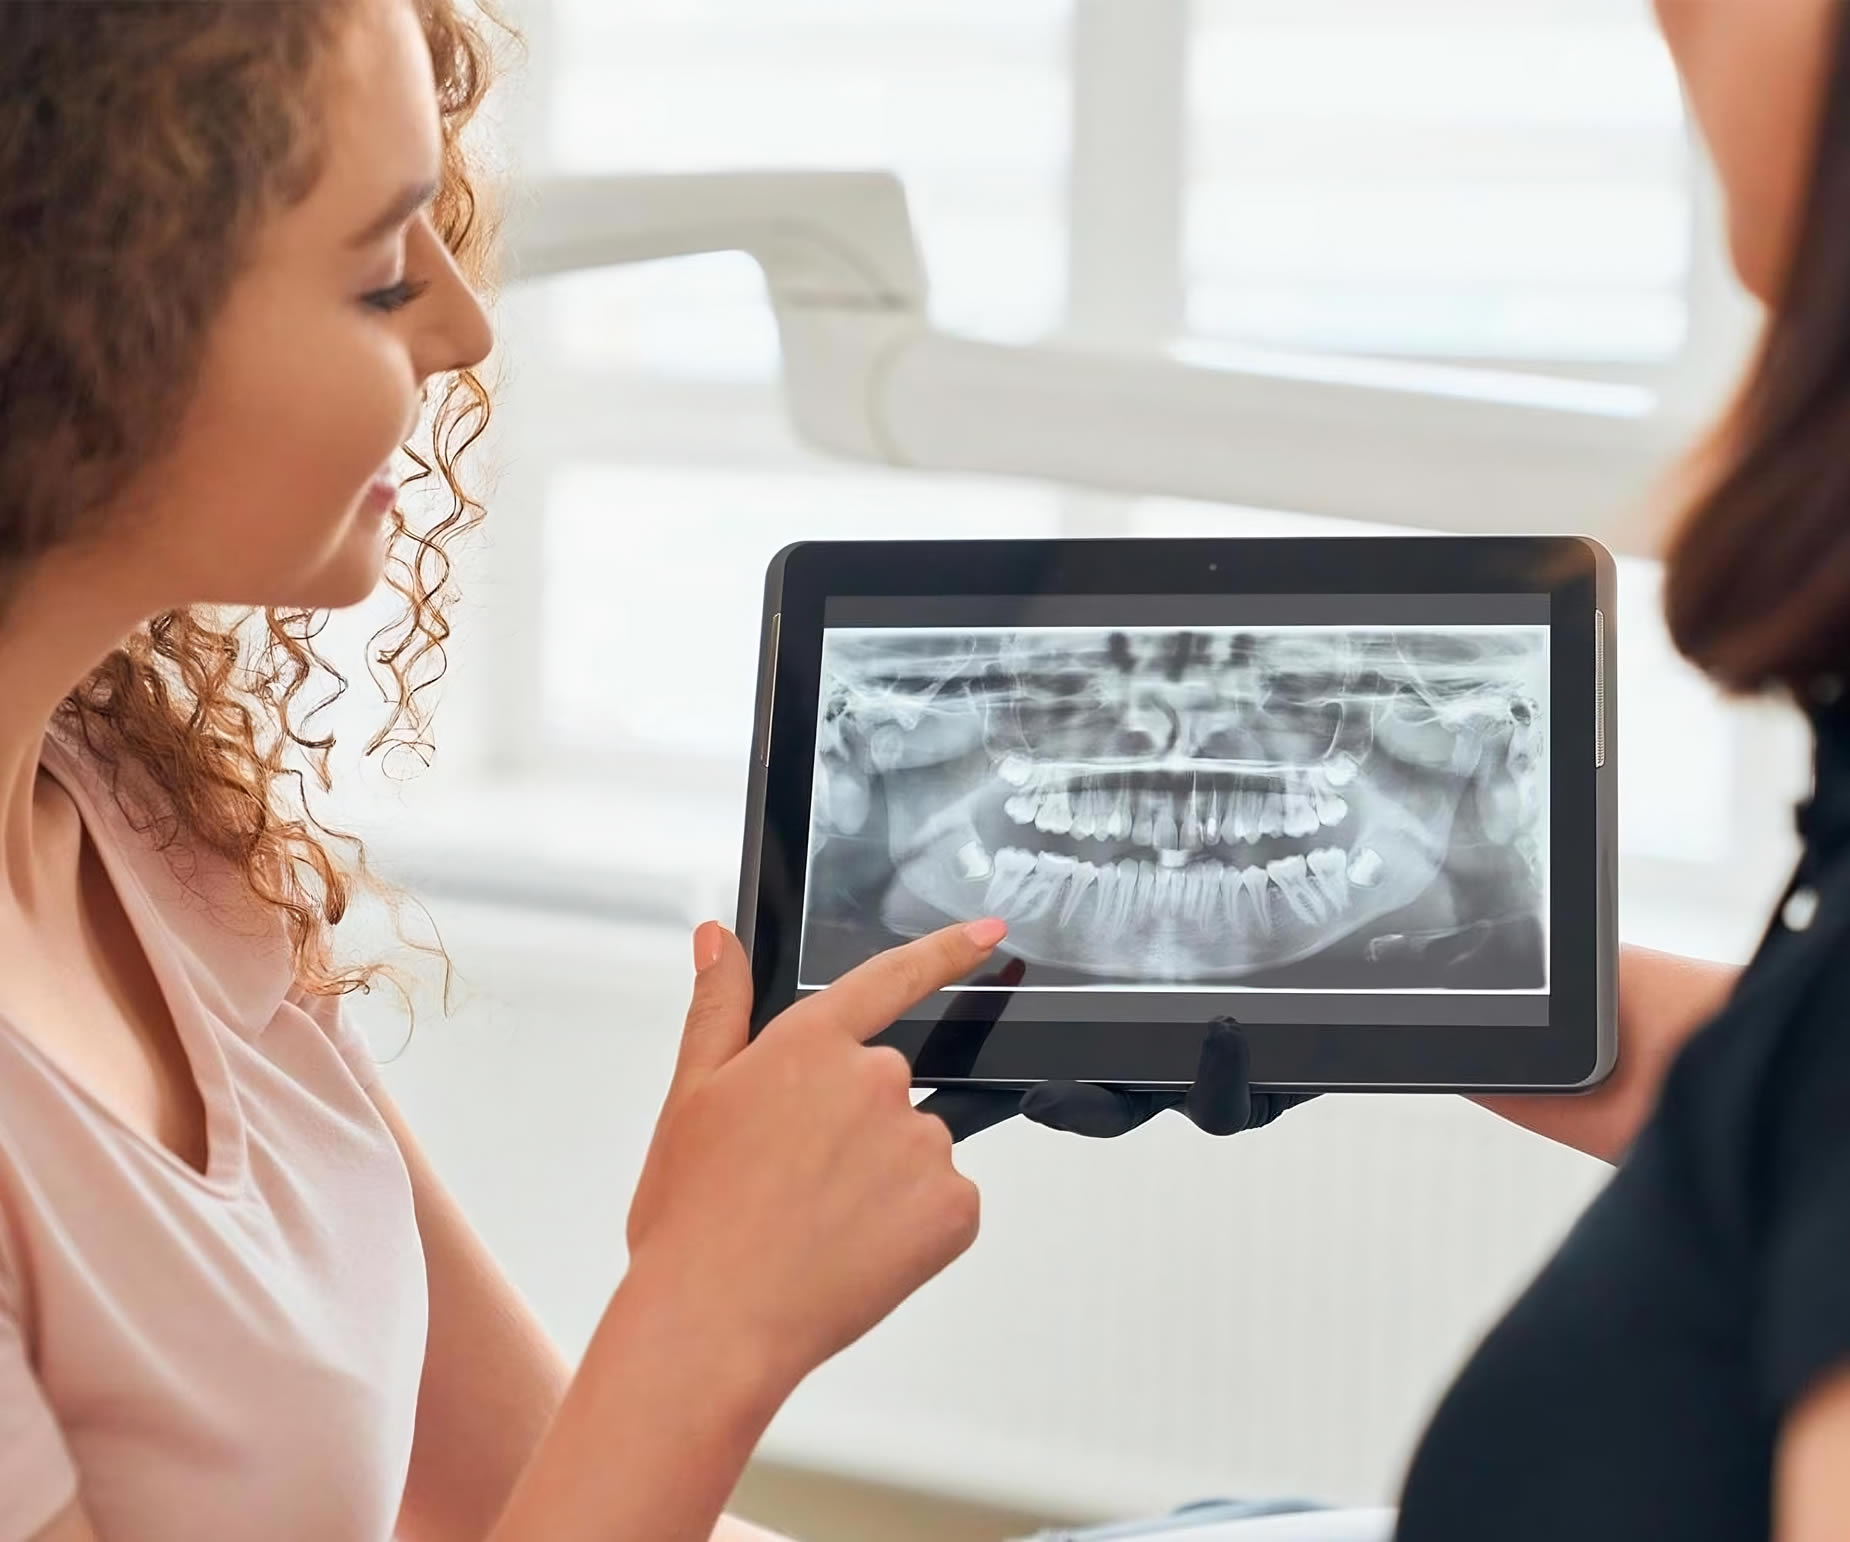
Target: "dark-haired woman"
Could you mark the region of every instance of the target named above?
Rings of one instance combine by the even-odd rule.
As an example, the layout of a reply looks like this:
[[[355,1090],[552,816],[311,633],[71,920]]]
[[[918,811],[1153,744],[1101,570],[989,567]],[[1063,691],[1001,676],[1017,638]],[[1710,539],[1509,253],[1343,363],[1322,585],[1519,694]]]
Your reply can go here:
[[[1659,18],[1726,189],[1732,254],[1743,283],[1770,308],[1760,357],[1729,418],[1702,456],[1703,491],[1682,519],[1668,556],[1667,615],[1675,643],[1727,689],[1787,692],[1810,717],[1815,732],[1815,789],[1797,813],[1804,854],[1752,961],[1740,972],[1628,948],[1621,958],[1621,1061],[1613,1081],[1588,1098],[1482,1100],[1523,1125],[1618,1164],[1612,1179],[1547,1266],[1482,1343],[1440,1406],[1413,1460],[1393,1534],[1397,1542],[1836,1542],[1850,1539],[1850,689],[1850,33],[1842,0],[1656,0]],[[1360,1536],[1346,1517],[1310,1513],[1249,1523],[1269,1542]],[[1094,1088],[1072,1124],[1108,1134],[1149,1112]],[[1113,1535],[1190,1535],[1178,1519]]]
[[[1760,356],[1668,554],[1667,611],[1675,643],[1728,689],[1787,691],[1811,717],[1815,734],[1815,788],[1797,813],[1804,853],[1757,951],[1720,1009],[1675,1055],[1611,1182],[1535,1282],[1488,1337],[1440,1408],[1411,1469],[1403,1501],[1400,1541],[1651,1538],[1830,1542],[1850,1536],[1850,696],[1850,153],[1850,32],[1841,0],[1658,0],[1659,18],[1726,189],[1732,251],[1741,279],[1771,310]]]

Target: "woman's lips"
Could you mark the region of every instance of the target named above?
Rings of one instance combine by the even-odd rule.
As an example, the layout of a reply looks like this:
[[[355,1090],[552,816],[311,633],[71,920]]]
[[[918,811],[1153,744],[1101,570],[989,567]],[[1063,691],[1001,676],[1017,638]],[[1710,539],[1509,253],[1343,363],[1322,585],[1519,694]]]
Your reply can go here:
[[[362,496],[362,507],[369,512],[382,513],[389,511],[395,503],[399,491],[396,481],[382,472],[368,484]]]

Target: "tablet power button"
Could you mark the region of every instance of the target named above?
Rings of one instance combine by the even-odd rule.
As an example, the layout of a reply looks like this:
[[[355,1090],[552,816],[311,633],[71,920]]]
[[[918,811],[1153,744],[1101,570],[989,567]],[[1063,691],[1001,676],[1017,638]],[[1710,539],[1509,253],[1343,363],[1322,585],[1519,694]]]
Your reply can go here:
[[[1596,768],[1603,768],[1606,760],[1606,719],[1604,653],[1605,649],[1605,621],[1603,610],[1596,608],[1594,614],[1594,698],[1595,714],[1594,737],[1594,755]]]
[[[764,727],[760,753],[761,764],[768,768],[769,763],[774,717],[775,690],[781,623],[781,613],[773,613],[767,649],[767,661],[764,685]]]

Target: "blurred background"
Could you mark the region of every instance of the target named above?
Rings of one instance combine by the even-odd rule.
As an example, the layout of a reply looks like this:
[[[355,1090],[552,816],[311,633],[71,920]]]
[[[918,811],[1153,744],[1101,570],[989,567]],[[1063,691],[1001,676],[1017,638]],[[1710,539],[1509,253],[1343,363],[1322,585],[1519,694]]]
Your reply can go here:
[[[736,251],[511,282],[496,301],[502,397],[479,457],[491,516],[466,558],[431,768],[404,780],[402,760],[345,771],[330,815],[368,834],[376,862],[417,892],[459,967],[457,1012],[421,997],[415,1035],[389,995],[357,1003],[400,1098],[480,1229],[573,1357],[623,1272],[622,1219],[673,1055],[690,978],[688,927],[733,912],[765,560],[796,538],[1378,533],[1369,462],[1344,455],[1357,389],[1419,419],[1473,476],[1423,478],[1418,526],[1495,529],[1499,501],[1533,499],[1529,470],[1486,449],[1486,404],[1549,416],[1549,448],[1585,500],[1550,517],[1624,547],[1619,618],[1622,934],[1631,942],[1744,959],[1791,858],[1790,805],[1806,774],[1797,724],[1775,707],[1723,703],[1666,645],[1649,531],[1663,500],[1608,465],[1666,467],[1723,402],[1759,320],[1727,274],[1712,186],[1644,0],[510,0],[528,52],[480,129],[514,179],[764,170],[888,169],[902,180],[928,282],[933,327],[1001,345],[1049,344],[1293,381],[1296,440],[1332,448],[1267,470],[1264,508],[1017,477],[910,471],[824,454],[792,429],[764,272]],[[975,1252],[803,1387],[774,1426],[736,1507],[804,1538],[1005,1538],[1043,1521],[1137,1514],[1208,1496],[1289,1492],[1362,1503],[1390,1500],[1422,1419],[1465,1352],[1600,1185],[1605,1170],[1452,1098],[1327,1098],[1257,1135],[1217,1143],[1174,1118],[1106,1144],[1011,1124],[960,1148],[986,1199]],[[326,720],[352,747],[379,721],[365,676]],[[392,611],[386,603],[337,616],[327,647],[356,649]],[[1267,454],[1256,427],[1229,415],[1226,454]],[[356,955],[379,945],[372,916],[349,930]]]

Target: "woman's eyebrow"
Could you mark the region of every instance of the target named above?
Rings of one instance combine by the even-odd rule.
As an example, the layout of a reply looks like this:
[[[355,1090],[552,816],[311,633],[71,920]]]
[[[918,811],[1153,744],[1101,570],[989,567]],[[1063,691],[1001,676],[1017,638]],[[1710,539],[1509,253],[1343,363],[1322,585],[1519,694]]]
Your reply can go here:
[[[366,245],[384,236],[415,213],[434,198],[438,189],[435,181],[426,181],[406,187],[396,195],[389,206],[365,228],[351,238],[348,245],[354,247]]]

